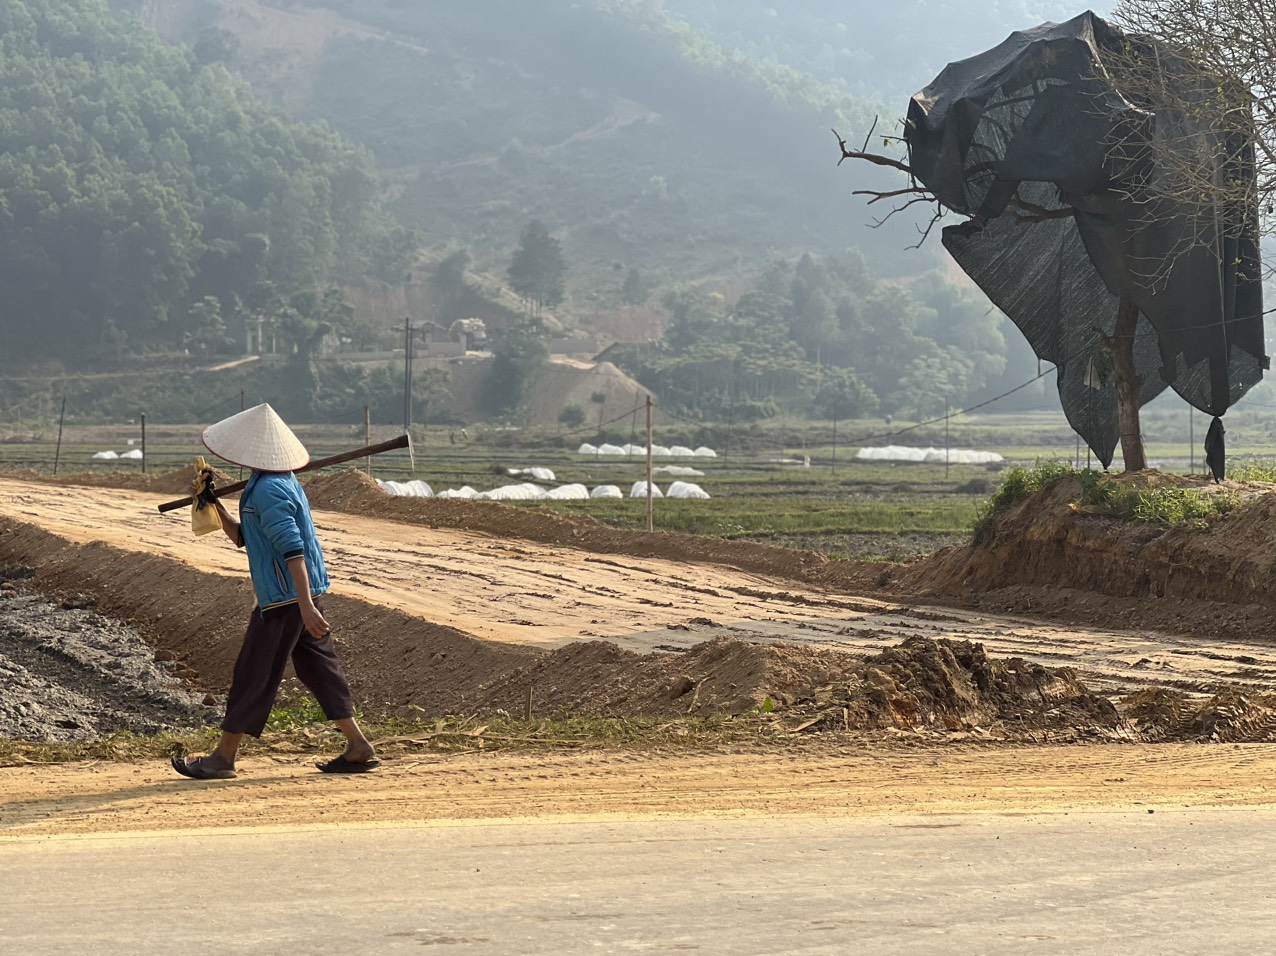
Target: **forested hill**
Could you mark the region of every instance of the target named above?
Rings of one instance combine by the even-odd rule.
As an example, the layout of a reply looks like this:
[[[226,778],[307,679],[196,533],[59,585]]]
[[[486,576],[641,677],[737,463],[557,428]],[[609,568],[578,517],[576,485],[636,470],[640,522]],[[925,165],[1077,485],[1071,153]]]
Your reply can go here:
[[[666,13],[728,49],[764,60],[773,60],[855,93],[885,99],[894,106],[917,92],[950,61],[964,59],[998,43],[1011,31],[1027,29],[1047,21],[1062,22],[1083,12],[1088,4],[1057,0],[895,0],[889,3],[855,2],[851,0],[793,0],[782,4],[774,0],[662,0]],[[1116,2],[1101,0],[1088,6],[1101,16],[1109,15]]]
[[[839,168],[831,126],[862,137],[879,107],[791,68],[728,52],[654,4],[617,0],[505,0],[425,2],[394,0],[307,0],[277,4],[256,0],[120,0],[170,36],[209,50],[220,47],[225,62],[302,118],[321,118],[373,152],[384,175],[395,214],[432,244],[458,243],[471,248],[478,268],[502,275],[524,224],[538,218],[560,239],[572,274],[570,302],[579,307],[602,306],[633,268],[657,286],[714,275],[749,273],[778,257],[861,246],[880,271],[920,272],[934,265],[937,252],[905,253],[917,236],[909,222],[875,234],[863,202],[850,193],[864,182],[865,170]]]
[[[296,292],[309,292],[336,275],[403,269],[404,249],[383,257],[399,234],[378,209],[374,166],[368,154],[324,128],[297,124],[263,105],[242,80],[112,13],[103,0],[28,0],[0,5],[0,341],[5,362],[35,357],[69,359],[154,346],[217,348],[225,337],[224,315]],[[315,316],[289,312],[299,335]]]

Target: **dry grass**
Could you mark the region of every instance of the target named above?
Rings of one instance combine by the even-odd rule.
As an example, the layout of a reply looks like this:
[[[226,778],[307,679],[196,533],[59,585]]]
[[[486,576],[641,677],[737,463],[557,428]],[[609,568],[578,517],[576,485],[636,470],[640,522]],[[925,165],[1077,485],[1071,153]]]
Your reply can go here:
[[[453,753],[472,751],[594,749],[713,749],[724,744],[779,737],[785,730],[772,714],[704,719],[603,719],[525,720],[501,717],[480,721],[474,717],[364,722],[364,730],[382,755],[389,756],[426,752]],[[194,753],[208,752],[216,743],[220,731],[212,727],[204,730],[146,736],[124,733],[93,741],[33,741],[0,739],[0,767],[102,760],[128,763],[162,759],[179,750]],[[303,723],[265,732],[260,740],[246,738],[241,753],[247,757],[268,753],[278,755],[329,754],[342,748],[342,736],[327,723]]]

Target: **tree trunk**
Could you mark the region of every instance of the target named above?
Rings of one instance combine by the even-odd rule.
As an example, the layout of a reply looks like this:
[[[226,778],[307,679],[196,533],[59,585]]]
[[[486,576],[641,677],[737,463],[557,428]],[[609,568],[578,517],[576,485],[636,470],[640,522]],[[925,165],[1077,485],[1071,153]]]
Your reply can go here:
[[[1115,373],[1115,383],[1118,405],[1121,448],[1126,472],[1146,470],[1147,464],[1141,432],[1139,398],[1143,381],[1137,374],[1133,349],[1139,314],[1138,306],[1124,296],[1120,302],[1114,335],[1107,341],[1113,353]]]

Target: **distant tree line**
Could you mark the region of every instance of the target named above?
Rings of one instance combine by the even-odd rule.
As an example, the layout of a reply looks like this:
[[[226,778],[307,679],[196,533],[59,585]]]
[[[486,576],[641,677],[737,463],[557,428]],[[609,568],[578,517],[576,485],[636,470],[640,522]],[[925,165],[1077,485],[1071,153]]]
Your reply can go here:
[[[400,280],[417,247],[411,234],[384,217],[377,203],[375,170],[370,156],[323,126],[295,124],[258,101],[246,85],[219,65],[202,63],[194,52],[168,44],[97,0],[29,0],[0,5],[0,322],[7,358],[54,357],[71,360],[155,348],[217,349],[229,318],[250,313],[276,321],[292,347],[303,352],[320,325],[331,327],[340,310],[291,304],[297,294],[317,295],[332,280],[368,275]]]
[[[670,320],[662,342],[622,347],[616,360],[669,405],[703,420],[753,420],[781,414],[841,419],[882,414],[916,418],[944,414],[945,402],[958,409],[1002,375],[1007,365],[1007,343],[1002,331],[1003,318],[974,289],[952,286],[934,272],[908,284],[872,278],[858,253],[821,259],[808,255],[773,265],[758,281],[755,289],[729,304],[722,296],[694,290],[673,291],[663,298]]]

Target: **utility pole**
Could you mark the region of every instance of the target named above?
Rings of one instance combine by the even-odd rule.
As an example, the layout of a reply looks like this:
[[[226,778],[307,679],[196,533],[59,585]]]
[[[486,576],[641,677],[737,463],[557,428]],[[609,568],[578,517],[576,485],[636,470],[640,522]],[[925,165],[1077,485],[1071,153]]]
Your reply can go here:
[[[140,413],[141,435],[142,465],[142,470],[143,474],[147,474],[146,426],[146,413]]]
[[[946,396],[945,401],[945,475],[946,481],[949,477],[951,451],[950,450],[950,405],[949,400]]]
[[[404,381],[404,432],[409,434],[412,421],[412,388],[413,366],[413,333],[417,330],[411,323],[410,317],[404,316],[404,348],[405,358]]]
[[[833,420],[832,443],[832,474],[836,476],[837,461],[836,457],[837,449],[837,439],[838,409],[836,395],[833,400]]]

